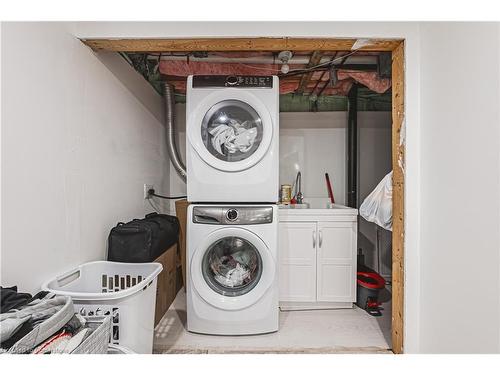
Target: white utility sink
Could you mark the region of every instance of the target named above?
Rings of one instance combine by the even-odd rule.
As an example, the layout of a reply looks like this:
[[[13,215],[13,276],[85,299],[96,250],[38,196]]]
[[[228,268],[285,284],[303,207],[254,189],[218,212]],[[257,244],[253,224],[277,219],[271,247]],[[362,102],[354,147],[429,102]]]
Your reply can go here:
[[[318,215],[322,216],[326,215],[330,216],[332,215],[339,216],[352,215],[357,216],[358,212],[357,209],[338,204],[332,204],[328,198],[310,198],[301,204],[290,204],[286,205],[280,204],[278,206],[281,212],[281,215],[286,217],[292,215],[290,216]]]
[[[342,209],[349,208],[343,205],[333,204],[329,202],[313,202],[312,204],[309,202],[305,202],[301,204],[280,204],[278,205],[280,209]]]

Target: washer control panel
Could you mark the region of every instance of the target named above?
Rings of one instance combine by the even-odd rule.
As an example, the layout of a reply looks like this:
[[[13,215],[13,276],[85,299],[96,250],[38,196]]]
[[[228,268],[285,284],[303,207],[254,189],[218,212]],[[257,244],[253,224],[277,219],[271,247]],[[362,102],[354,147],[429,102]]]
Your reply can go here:
[[[251,88],[273,88],[273,76],[247,76],[231,75],[227,76],[221,75],[195,75],[192,82],[193,88],[222,87]]]
[[[223,206],[195,206],[193,209],[193,223],[220,225],[243,225],[264,224],[273,222],[273,207],[267,206],[250,207],[246,206],[229,207]]]

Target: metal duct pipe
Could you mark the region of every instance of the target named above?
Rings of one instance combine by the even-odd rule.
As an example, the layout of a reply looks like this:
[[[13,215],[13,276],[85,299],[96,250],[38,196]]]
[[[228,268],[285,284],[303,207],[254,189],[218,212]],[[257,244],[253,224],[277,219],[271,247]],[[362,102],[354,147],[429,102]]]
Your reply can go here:
[[[176,142],[177,132],[175,124],[175,106],[174,87],[166,82],[162,82],[164,97],[165,115],[164,124],[166,131],[166,140],[168,153],[171,161],[176,171],[185,183],[187,178],[186,168],[180,157]]]

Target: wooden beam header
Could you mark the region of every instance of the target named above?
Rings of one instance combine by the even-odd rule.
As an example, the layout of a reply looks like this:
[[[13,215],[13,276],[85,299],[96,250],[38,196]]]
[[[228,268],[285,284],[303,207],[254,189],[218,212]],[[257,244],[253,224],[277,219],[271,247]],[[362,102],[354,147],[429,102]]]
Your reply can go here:
[[[208,51],[281,51],[285,50],[298,51],[350,51],[357,39],[349,38],[294,38],[285,37],[281,38],[214,38],[166,39],[82,39],[83,43],[96,51],[137,52],[175,52]],[[365,51],[392,51],[403,41],[400,39],[370,39],[369,44],[359,49]]]

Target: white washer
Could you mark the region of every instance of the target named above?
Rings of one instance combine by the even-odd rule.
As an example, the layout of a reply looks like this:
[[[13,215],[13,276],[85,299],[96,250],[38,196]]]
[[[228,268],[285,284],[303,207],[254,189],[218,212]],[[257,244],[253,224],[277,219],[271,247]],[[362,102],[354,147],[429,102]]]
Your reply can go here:
[[[187,82],[186,113],[187,199],[191,202],[245,202],[274,203],[278,201],[279,177],[279,84],[277,76],[189,76]]]
[[[226,205],[190,205],[188,209],[187,240],[187,329],[191,332],[219,335],[243,335],[267,333],[277,331],[279,318],[278,285],[278,238],[277,205],[254,205],[248,206]]]

